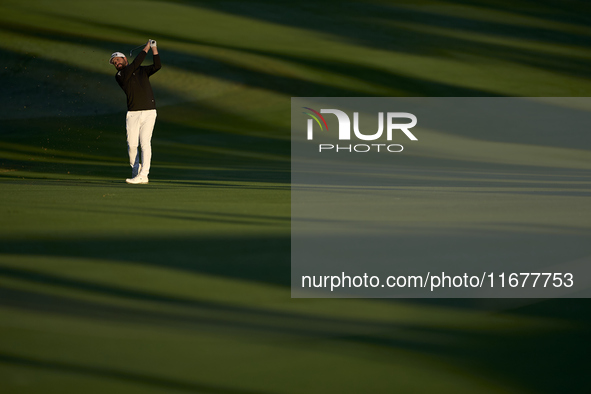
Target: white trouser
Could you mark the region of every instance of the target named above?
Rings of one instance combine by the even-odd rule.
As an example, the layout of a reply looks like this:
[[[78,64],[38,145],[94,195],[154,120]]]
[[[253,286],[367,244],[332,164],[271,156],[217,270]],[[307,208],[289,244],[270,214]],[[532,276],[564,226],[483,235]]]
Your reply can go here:
[[[150,168],[151,156],[151,139],[157,114],[156,109],[151,110],[133,111],[128,111],[126,119],[127,139],[129,159],[133,174],[137,174],[139,165],[138,145],[141,146],[142,158],[142,166],[140,175],[144,176],[148,176]]]

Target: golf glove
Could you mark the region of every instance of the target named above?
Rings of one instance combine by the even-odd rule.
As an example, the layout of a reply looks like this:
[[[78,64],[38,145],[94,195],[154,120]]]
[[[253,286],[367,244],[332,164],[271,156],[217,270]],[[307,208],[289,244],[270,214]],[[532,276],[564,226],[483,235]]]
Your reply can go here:
[[[157,47],[157,41],[155,40],[151,40],[150,43],[150,47],[152,48]]]

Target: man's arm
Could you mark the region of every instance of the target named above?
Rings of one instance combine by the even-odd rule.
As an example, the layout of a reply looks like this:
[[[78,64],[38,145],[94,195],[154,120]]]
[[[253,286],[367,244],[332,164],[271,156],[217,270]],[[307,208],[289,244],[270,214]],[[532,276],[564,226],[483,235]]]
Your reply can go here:
[[[151,47],[153,54],[153,65],[149,66],[146,66],[146,70],[148,74],[148,76],[150,76],[157,72],[157,71],[161,69],[161,63],[160,58],[156,44],[156,40],[154,42],[151,46]]]
[[[117,73],[117,78],[125,81],[139,68],[141,64],[144,60],[150,48],[150,40],[149,40],[143,50],[138,54],[134,60],[129,66],[125,67]]]

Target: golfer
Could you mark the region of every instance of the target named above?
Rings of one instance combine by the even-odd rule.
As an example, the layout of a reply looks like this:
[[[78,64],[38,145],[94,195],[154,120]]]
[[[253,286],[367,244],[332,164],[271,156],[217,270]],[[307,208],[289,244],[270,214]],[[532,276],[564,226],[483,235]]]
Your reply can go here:
[[[151,138],[157,114],[153,92],[148,78],[161,68],[161,64],[155,40],[148,40],[144,48],[136,57],[130,65],[122,52],[116,52],[111,55],[110,62],[117,69],[116,80],[127,96],[127,106],[128,110],[126,118],[127,139],[129,159],[132,170],[132,177],[125,180],[130,184],[147,184],[151,158]],[[153,57],[153,64],[149,66],[140,66],[150,49],[152,49]],[[141,146],[142,159],[140,163],[137,145]]]

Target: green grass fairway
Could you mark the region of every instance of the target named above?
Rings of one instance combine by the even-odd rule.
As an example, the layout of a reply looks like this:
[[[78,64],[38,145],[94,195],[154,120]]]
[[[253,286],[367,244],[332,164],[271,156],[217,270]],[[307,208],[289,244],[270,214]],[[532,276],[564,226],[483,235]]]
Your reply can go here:
[[[325,1],[306,3],[279,1],[134,1],[2,0],[0,10],[0,393],[128,393],[286,394],[291,393],[588,393],[591,305],[587,300],[374,300],[290,299],[290,98],[297,96],[591,96],[591,7],[584,1],[515,0]],[[446,197],[408,206],[407,215],[439,209],[445,223],[460,203],[491,204],[490,218],[468,210],[459,220],[464,229],[510,217],[517,232],[533,229],[566,236],[578,246],[566,250],[564,258],[577,259],[590,255],[582,240],[589,238],[590,137],[573,136],[557,147],[531,137],[432,134],[418,162],[422,171],[401,179],[409,196],[424,195],[426,188]],[[127,52],[150,38],[157,40],[164,67],[152,79],[158,108],[149,185],[125,185],[129,173],[125,137],[125,98],[107,61],[113,51]],[[563,205],[564,210],[539,218],[531,203]],[[493,153],[500,147],[508,150],[505,156]]]

